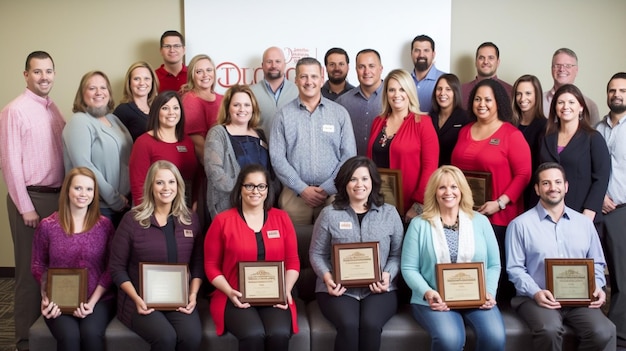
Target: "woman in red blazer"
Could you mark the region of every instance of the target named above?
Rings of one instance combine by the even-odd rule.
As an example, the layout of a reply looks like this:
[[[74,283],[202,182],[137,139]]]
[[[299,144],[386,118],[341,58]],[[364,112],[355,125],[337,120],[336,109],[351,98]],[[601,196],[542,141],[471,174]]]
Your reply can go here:
[[[239,339],[239,350],[288,350],[290,335],[298,331],[295,305],[290,293],[299,275],[299,261],[296,235],[293,225],[286,212],[272,207],[273,192],[268,171],[260,164],[251,164],[242,169],[236,181],[231,197],[232,208],[218,214],[214,219],[205,238],[205,272],[210,282],[217,288],[212,295],[210,306],[211,314],[216,326],[217,335],[222,335],[227,330]],[[270,306],[252,306],[248,303],[242,303],[239,284],[238,265],[239,261],[284,261],[286,294],[287,303]]]
[[[429,116],[420,112],[415,85],[409,73],[405,70],[397,69],[390,72],[384,80],[382,99],[383,110],[380,116],[374,119],[370,135],[367,154],[379,168],[399,169],[402,173],[402,188],[406,221],[420,214],[424,196],[424,190],[430,176],[438,167],[439,151],[438,137]]]

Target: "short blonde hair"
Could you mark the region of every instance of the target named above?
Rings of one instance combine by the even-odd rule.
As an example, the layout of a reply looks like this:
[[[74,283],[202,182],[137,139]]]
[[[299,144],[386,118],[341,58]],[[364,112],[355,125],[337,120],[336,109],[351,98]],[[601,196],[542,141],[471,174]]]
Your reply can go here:
[[[474,203],[471,189],[462,171],[457,167],[449,165],[443,165],[433,172],[426,186],[424,197],[424,204],[422,218],[431,222],[436,218],[440,217],[440,211],[437,199],[437,189],[444,176],[449,175],[457,185],[461,193],[461,198],[459,206],[461,211],[467,213],[470,217],[473,216],[473,207]]]

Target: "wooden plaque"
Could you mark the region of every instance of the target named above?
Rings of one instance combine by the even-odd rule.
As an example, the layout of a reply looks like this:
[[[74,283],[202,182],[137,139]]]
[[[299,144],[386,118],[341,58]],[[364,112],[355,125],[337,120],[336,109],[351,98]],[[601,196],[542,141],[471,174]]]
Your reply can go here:
[[[555,299],[563,306],[588,306],[591,302],[595,300],[593,293],[595,289],[595,284],[594,263],[593,259],[553,259],[545,258],[546,280],[546,288],[551,291]]]
[[[139,282],[140,286],[140,295],[146,304],[148,308],[153,308],[157,310],[175,310],[180,307],[185,307],[188,303],[189,276],[187,264],[161,263],[153,263],[141,262],[139,268],[140,278]]]
[[[472,262],[470,263],[448,263],[436,265],[437,275],[437,290],[449,308],[453,309],[470,308],[477,308],[483,305],[486,301],[486,293],[484,273],[484,266],[482,262]]]
[[[72,269],[74,268],[50,268],[47,273],[46,292],[48,299],[58,305],[63,314],[72,314],[79,307],[81,302],[87,302],[88,273],[86,268]]]
[[[286,297],[284,261],[252,261],[250,262],[238,262],[239,276],[239,289],[243,296],[239,299],[243,303],[249,303],[254,306],[274,305],[287,303]]]
[[[334,278],[335,283],[340,284],[346,287],[367,287],[368,285],[382,280],[379,258],[379,242],[360,242],[358,243],[333,244],[333,268],[335,273]]]

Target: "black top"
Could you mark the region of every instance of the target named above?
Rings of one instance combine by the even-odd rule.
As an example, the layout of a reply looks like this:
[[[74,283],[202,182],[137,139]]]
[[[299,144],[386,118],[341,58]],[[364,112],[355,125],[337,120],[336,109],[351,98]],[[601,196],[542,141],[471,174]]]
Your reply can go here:
[[[539,160],[539,155],[541,144],[545,134],[547,119],[540,116],[533,119],[532,122],[528,126],[518,125],[518,129],[522,132],[524,137],[528,144],[531,152],[532,168],[532,173],[533,177],[536,170],[540,163]],[[534,179],[532,179],[524,192],[524,208],[527,210],[536,205],[538,201],[538,197],[534,189]]]
[[[117,117],[118,117],[131,134],[133,141],[134,141],[141,135],[147,131],[147,127],[148,121],[149,116],[141,111],[133,101],[128,103],[123,103],[117,106],[113,113]]]
[[[390,168],[390,158],[389,154],[390,146],[393,140],[394,135],[390,137],[385,135],[386,125],[381,130],[373,144],[372,149],[372,159],[378,168]]]
[[[439,115],[433,111],[430,112],[431,119],[438,136],[440,150],[439,151],[439,166],[444,165],[451,165],[451,155],[457,141],[460,129],[469,122],[466,111],[461,108],[456,108],[440,129],[439,127]]]

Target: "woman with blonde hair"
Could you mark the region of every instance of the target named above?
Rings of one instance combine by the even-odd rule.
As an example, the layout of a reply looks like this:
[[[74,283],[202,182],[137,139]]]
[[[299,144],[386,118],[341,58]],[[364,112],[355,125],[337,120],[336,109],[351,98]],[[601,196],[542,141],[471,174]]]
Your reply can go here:
[[[379,168],[385,168],[398,169],[402,171],[402,189],[404,201],[403,205],[405,213],[401,213],[407,221],[421,213],[425,186],[432,172],[437,168],[439,157],[439,147],[438,138],[429,116],[420,111],[415,85],[409,73],[405,70],[397,69],[390,72],[384,80],[382,101],[383,109],[381,115],[374,119],[370,135],[367,154]]]
[[[208,183],[212,185],[207,190],[207,204],[209,212],[212,218],[222,211],[230,208],[229,197],[239,173],[242,168],[250,164],[259,164],[271,172],[267,138],[260,126],[260,108],[254,95],[248,85],[234,85],[226,91],[219,111],[217,125],[210,129],[206,137],[204,156],[204,165]]]
[[[110,242],[114,234],[115,230],[110,220],[100,214],[98,198],[98,187],[95,174],[87,167],[79,167],[68,171],[62,186],[59,199],[59,210],[41,221],[34,233],[31,270],[35,280],[41,284],[41,311],[45,321],[56,340],[58,350],[105,350],[104,332],[109,322],[114,316],[114,295],[111,289],[111,278],[107,268]],[[46,293],[47,272],[49,268],[87,269],[87,300],[82,302],[71,314],[61,314],[60,308]]]
[[[185,129],[186,134],[190,135],[194,142],[196,155],[201,163],[203,160],[203,155],[205,140],[208,130],[216,123],[219,110],[223,96],[215,92],[216,77],[215,64],[209,56],[204,54],[200,54],[193,57],[188,66],[188,70],[187,83],[181,87],[180,95],[182,96],[183,107],[187,118]]]
[[[472,210],[473,202],[471,190],[461,170],[453,166],[442,166],[433,173],[426,187],[424,198],[424,213],[411,221],[404,240],[401,258],[401,270],[405,281],[412,291],[411,304],[412,313],[417,322],[431,334],[431,350],[461,350],[465,344],[465,323],[472,327],[476,336],[476,350],[505,350],[505,333],[503,321],[495,299],[501,267],[498,244],[493,230],[487,217]],[[485,269],[486,302],[478,308],[460,309],[449,308],[437,289],[436,263],[465,263],[467,262],[483,262]]]
[[[125,76],[123,94],[121,102],[112,113],[119,118],[129,131],[134,141],[142,134],[147,131],[148,116],[151,105],[158,93],[158,80],[154,71],[150,64],[144,61],[139,61],[132,64],[128,69]]]
[[[201,326],[198,312],[196,308],[197,296],[203,276],[202,263],[201,231],[197,218],[184,203],[185,185],[179,170],[170,161],[156,161],[148,171],[143,190],[142,202],[125,215],[116,233],[111,246],[110,270],[113,281],[118,287],[118,300],[117,315],[121,322],[150,343],[152,350],[198,350],[201,339]],[[187,264],[190,277],[187,300],[187,304],[170,311],[150,309],[139,293],[139,267],[141,262]]]

